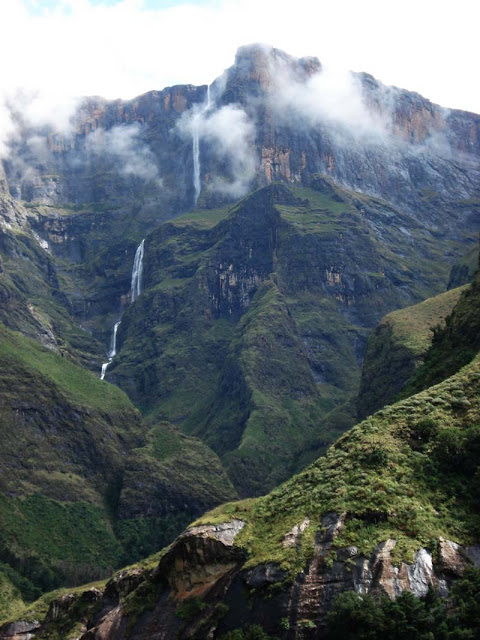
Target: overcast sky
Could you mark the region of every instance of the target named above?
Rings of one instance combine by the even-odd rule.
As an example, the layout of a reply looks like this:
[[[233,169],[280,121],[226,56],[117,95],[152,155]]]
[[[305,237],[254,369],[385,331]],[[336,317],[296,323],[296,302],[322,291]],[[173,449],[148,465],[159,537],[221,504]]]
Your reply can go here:
[[[149,90],[182,83],[208,84],[232,63],[238,46],[254,42],[265,42],[296,56],[317,55],[324,64],[357,71],[367,71],[386,83],[418,91],[431,100],[446,106],[480,112],[478,30],[480,22],[480,2],[476,0],[401,0],[192,0],[188,2],[175,0],[1,0],[0,7],[2,73],[0,87],[8,93],[16,87],[42,90],[46,98],[43,108],[53,101],[60,104],[73,96],[98,94],[110,98],[129,98]]]

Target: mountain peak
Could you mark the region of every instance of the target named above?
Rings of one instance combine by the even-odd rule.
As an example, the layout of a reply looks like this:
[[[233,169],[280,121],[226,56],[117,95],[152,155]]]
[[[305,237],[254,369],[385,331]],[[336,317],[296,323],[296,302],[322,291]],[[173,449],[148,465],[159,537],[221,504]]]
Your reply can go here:
[[[239,48],[236,53],[234,65],[226,71],[226,92],[229,100],[243,102],[248,92],[250,97],[256,97],[274,91],[279,81],[286,76],[294,80],[301,82],[322,70],[322,66],[318,58],[314,57],[297,58],[269,45],[258,43],[253,43]]]

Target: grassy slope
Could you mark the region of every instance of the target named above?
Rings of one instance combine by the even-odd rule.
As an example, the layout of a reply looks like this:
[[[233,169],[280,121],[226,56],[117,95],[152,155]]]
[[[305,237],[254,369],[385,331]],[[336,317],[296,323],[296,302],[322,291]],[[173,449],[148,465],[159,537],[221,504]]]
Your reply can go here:
[[[122,452],[140,440],[143,432],[139,415],[123,392],[100,381],[92,374],[19,334],[0,326],[0,428],[2,440],[1,460],[4,473],[1,482],[0,508],[2,525],[0,536],[1,558],[40,589],[50,588],[66,580],[77,583],[93,575],[106,575],[111,568],[120,562],[122,550],[113,533],[109,519],[109,498],[122,464]]]
[[[264,498],[232,504],[206,515],[200,522],[213,522],[239,516],[248,523],[237,539],[250,550],[249,565],[267,561],[278,562],[293,572],[298,571],[312,550],[313,537],[323,515],[330,511],[347,514],[346,525],[334,546],[354,545],[367,556],[378,543],[389,538],[397,539],[396,557],[411,561],[413,551],[422,546],[435,552],[435,541],[441,536],[465,545],[479,539],[480,519],[478,512],[479,486],[480,355],[462,368],[455,345],[459,340],[463,344],[459,354],[475,354],[479,350],[477,329],[480,279],[479,274],[465,291],[430,350],[437,362],[447,362],[448,369],[457,366],[457,372],[438,384],[381,410],[349,431],[314,464]],[[313,522],[298,552],[285,551],[280,543],[286,532],[306,518]],[[424,318],[432,302],[409,309],[408,314],[412,323],[418,322],[416,311]]]
[[[330,448],[324,457],[265,497],[224,506],[198,520],[202,523],[221,522],[235,517],[247,520],[247,525],[235,541],[249,549],[249,567],[264,562],[278,562],[293,573],[298,572],[313,549],[313,537],[323,514],[332,511],[347,514],[347,524],[334,546],[356,545],[361,554],[369,554],[378,543],[389,538],[397,539],[395,555],[411,562],[414,550],[422,546],[434,551],[434,541],[440,536],[465,544],[477,539],[480,534],[480,521],[477,510],[478,494],[467,485],[468,476],[463,468],[447,469],[438,464],[435,452],[440,452],[448,435],[458,442],[480,418],[480,358],[444,382],[413,397],[386,408],[352,429]],[[285,550],[280,543],[287,531],[307,517],[312,521],[299,550]],[[430,436],[426,437],[425,421],[428,417],[436,426]]]
[[[424,364],[418,369],[401,394],[405,397],[430,386],[443,380],[464,365],[471,361],[480,348],[480,277],[478,271],[470,287],[464,290],[453,312],[447,319],[444,327],[435,332],[432,345],[426,355]]]
[[[31,599],[42,591],[65,583],[75,584],[106,575],[126,560],[138,558],[167,543],[198,513],[236,495],[227,479],[218,459],[206,446],[177,432],[167,425],[158,425],[148,434],[137,411],[123,392],[57,354],[0,325],[0,433],[2,441],[0,460],[3,471],[0,483],[0,561],[7,563],[24,597]],[[124,520],[117,510],[128,501],[125,495],[135,486],[126,469],[140,477],[147,474],[150,481],[162,479],[157,488],[160,497],[138,487],[136,522]],[[168,485],[170,489],[169,511],[154,519],[148,519],[152,499],[161,502],[162,490]],[[188,464],[188,473],[180,464],[180,455]],[[182,513],[188,503],[188,515]]]
[[[414,306],[395,311],[385,316],[368,339],[358,400],[358,412],[360,417],[365,417],[384,405],[389,404],[421,363],[433,339],[434,331],[444,325],[446,316],[450,314],[465,287],[460,287],[428,299]]]
[[[289,572],[290,579],[297,575],[313,552],[315,536],[323,515],[332,511],[346,516],[345,526],[329,552],[332,562],[337,548],[355,545],[360,555],[368,556],[380,542],[393,537],[398,543],[392,553],[393,561],[412,561],[414,552],[423,546],[431,551],[435,563],[438,538],[442,537],[464,545],[478,541],[480,534],[479,498],[480,402],[480,355],[445,381],[414,396],[381,410],[343,435],[324,457],[264,497],[229,503],[206,514],[193,524],[216,524],[240,517],[247,524],[235,539],[235,544],[244,547],[248,552],[247,568],[266,562],[278,564]],[[134,592],[128,597],[134,615],[155,602],[156,582],[147,580],[138,593]],[[311,523],[304,532],[297,546],[283,547],[282,542],[287,532],[308,517]],[[46,603],[45,597],[25,615],[35,615]],[[146,566],[151,566],[159,560],[159,555],[146,561]]]

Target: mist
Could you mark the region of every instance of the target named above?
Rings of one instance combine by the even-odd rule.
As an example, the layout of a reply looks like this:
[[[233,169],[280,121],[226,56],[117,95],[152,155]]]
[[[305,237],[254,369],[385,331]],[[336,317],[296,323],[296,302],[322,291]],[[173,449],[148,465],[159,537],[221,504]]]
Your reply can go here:
[[[116,162],[116,168],[121,175],[135,177],[148,182],[156,182],[159,187],[162,183],[158,170],[156,158],[141,137],[141,125],[137,123],[116,126],[109,130],[97,129],[88,135],[85,142],[88,152],[105,156]]]
[[[198,131],[201,148],[208,148],[208,152],[225,170],[225,175],[214,175],[209,183],[209,188],[214,191],[234,198],[240,197],[246,193],[255,175],[256,164],[254,143],[255,129],[254,124],[245,111],[238,105],[226,105],[217,110],[213,107],[209,110],[196,107],[183,115],[177,126],[181,134],[184,138],[192,137]]]

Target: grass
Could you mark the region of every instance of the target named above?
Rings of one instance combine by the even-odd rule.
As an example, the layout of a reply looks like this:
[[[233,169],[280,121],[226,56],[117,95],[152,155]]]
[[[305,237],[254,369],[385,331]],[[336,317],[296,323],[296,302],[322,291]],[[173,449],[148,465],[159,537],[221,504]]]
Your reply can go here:
[[[445,320],[457,303],[466,287],[460,287],[426,300],[414,306],[392,312],[383,318],[379,325],[369,337],[363,366],[361,383],[358,401],[359,415],[363,417],[391,402],[413,374],[424,358],[431,344],[435,331],[445,324]]]
[[[14,370],[20,368],[46,378],[71,400],[81,405],[105,411],[119,411],[133,408],[126,395],[117,388],[106,383],[102,383],[95,374],[88,372],[65,359],[61,355],[43,347],[17,333],[11,332],[0,325],[0,357],[6,370]]]
[[[416,425],[427,417],[436,423],[439,434],[449,429],[460,435],[467,425],[476,423],[480,416],[478,389],[480,377],[480,358],[445,382],[410,399],[388,407],[352,429],[328,450],[327,454],[300,474],[263,498],[222,506],[198,520],[197,524],[219,523],[236,517],[248,522],[235,542],[246,548],[250,556],[246,565],[252,567],[264,562],[278,563],[294,576],[313,552],[313,539],[323,514],[331,512],[346,513],[346,525],[334,546],[355,545],[366,558],[380,542],[390,538],[397,539],[394,560],[412,562],[414,552],[422,546],[434,552],[435,542],[441,536],[465,545],[473,542],[480,533],[480,522],[475,505],[475,496],[459,487],[465,486],[462,469],[448,471],[436,465],[431,456],[441,436],[434,436],[420,451],[412,438]],[[309,517],[313,524],[304,536],[299,548],[293,551],[283,548],[281,542],[288,530]],[[469,406],[462,409],[457,403],[458,397],[468,401]]]

